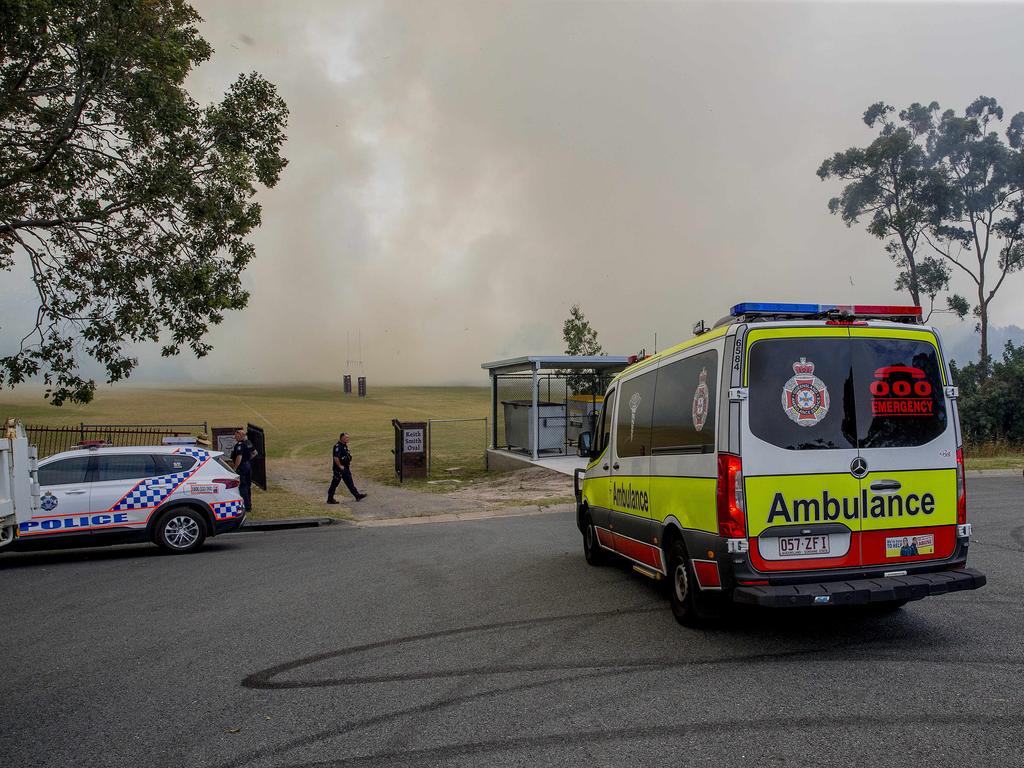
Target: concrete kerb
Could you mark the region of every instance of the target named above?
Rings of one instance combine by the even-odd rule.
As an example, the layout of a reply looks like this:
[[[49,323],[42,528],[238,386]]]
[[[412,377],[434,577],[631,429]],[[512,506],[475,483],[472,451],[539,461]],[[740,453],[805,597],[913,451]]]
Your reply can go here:
[[[976,477],[1015,477],[1024,474],[1021,469],[988,469],[984,470],[967,470],[965,475],[969,478]]]
[[[352,521],[344,520],[338,518],[322,517],[311,517],[309,518],[294,518],[263,520],[247,520],[239,530],[243,532],[248,531],[258,532],[317,527],[342,524],[352,524]]]
[[[484,520],[498,518],[528,516],[560,513],[574,510],[574,504],[555,504],[546,506],[528,506],[481,511],[392,518],[386,518],[358,521],[354,524],[358,527],[384,527]]]

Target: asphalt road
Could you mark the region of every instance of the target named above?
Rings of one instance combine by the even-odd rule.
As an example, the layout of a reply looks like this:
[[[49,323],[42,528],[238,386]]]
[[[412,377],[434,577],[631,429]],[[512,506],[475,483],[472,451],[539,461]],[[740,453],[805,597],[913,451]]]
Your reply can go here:
[[[341,527],[225,536],[194,556],[168,557],[147,546],[0,557],[4,662],[0,688],[0,763],[11,766],[470,766],[615,765],[1021,766],[1024,743],[1023,483],[1020,478],[984,478],[968,484],[975,536],[970,563],[989,575],[984,590],[926,599],[887,617],[828,607],[796,613],[741,613],[727,625],[699,632],[677,626],[657,585],[623,567],[588,568],[570,514],[384,528]]]

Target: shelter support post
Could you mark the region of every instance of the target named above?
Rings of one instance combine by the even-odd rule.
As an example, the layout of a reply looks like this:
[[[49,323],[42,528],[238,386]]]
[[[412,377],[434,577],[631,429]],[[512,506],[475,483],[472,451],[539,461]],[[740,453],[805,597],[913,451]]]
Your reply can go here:
[[[539,457],[539,439],[540,435],[539,402],[539,378],[538,380],[539,367],[535,364],[531,366],[532,394],[532,420],[533,418],[531,441],[532,459],[536,461]]]
[[[495,450],[498,446],[498,380],[496,371],[491,371],[491,418],[490,447]]]

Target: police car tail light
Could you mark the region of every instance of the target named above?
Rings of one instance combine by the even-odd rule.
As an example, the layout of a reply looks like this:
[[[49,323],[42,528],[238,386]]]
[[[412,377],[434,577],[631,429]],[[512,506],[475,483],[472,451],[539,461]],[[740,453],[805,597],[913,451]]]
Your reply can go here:
[[[966,493],[965,470],[962,447],[959,447],[956,452],[956,473],[957,485],[956,489],[957,495],[957,523],[961,525],[965,524],[967,520],[966,507]]]
[[[230,489],[237,488],[241,481],[237,478],[220,478],[212,480],[215,483],[225,485],[225,489]]]
[[[717,516],[720,535],[725,538],[746,538],[745,527],[744,496],[741,458],[727,454],[720,454],[718,460],[717,507]]]

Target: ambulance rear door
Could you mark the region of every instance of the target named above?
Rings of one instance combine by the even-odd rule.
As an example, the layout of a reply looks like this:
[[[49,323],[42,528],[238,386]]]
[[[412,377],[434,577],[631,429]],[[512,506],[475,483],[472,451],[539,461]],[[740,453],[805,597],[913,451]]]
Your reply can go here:
[[[860,563],[860,458],[856,441],[853,366],[850,334],[848,326],[778,327],[752,328],[747,335],[743,380],[747,398],[741,410],[741,456],[750,562],[758,571],[771,572],[857,567]]]
[[[850,328],[855,390],[857,441],[867,472],[861,482],[863,495],[867,500],[867,514],[862,518],[862,564],[894,566],[901,564],[949,557],[955,548],[957,515],[957,432],[952,404],[946,397],[947,372],[935,334],[925,329],[856,327]]]

